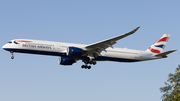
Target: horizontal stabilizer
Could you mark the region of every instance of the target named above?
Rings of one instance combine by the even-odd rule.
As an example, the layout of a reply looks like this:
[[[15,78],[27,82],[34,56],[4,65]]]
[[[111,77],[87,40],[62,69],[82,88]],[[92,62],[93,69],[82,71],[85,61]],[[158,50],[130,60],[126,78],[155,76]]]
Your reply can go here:
[[[159,54],[153,55],[156,56],[165,56],[177,50],[169,50],[171,51],[167,51]]]

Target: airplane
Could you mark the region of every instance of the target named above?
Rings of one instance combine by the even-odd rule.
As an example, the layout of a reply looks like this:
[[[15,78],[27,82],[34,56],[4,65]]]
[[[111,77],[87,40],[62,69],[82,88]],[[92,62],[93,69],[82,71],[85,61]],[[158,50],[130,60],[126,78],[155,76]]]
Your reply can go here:
[[[146,51],[136,50],[124,48],[114,48],[113,45],[117,43],[117,41],[130,35],[131,35],[137,31],[140,27],[138,27],[129,32],[112,38],[98,42],[88,45],[69,43],[60,42],[44,41],[39,40],[23,39],[15,39],[10,41],[2,47],[4,50],[9,51],[12,55],[11,59],[15,59],[13,53],[16,52],[23,53],[36,54],[43,55],[58,56],[59,58],[58,63],[59,61],[59,65],[71,65],[80,60],[86,64],[82,65],[81,68],[90,69],[91,65],[95,65],[98,61],[105,61],[126,62],[137,62],[151,60],[165,58],[167,58],[167,55],[177,50],[172,50],[164,52],[163,51],[163,50],[167,43],[170,37],[170,34],[164,34],[159,40],[149,47]]]

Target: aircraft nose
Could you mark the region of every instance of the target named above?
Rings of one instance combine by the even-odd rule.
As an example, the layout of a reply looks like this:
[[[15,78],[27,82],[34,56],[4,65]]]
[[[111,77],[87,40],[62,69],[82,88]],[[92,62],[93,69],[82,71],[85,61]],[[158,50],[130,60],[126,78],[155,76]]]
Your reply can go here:
[[[6,47],[6,44],[2,46],[3,49],[7,48]]]

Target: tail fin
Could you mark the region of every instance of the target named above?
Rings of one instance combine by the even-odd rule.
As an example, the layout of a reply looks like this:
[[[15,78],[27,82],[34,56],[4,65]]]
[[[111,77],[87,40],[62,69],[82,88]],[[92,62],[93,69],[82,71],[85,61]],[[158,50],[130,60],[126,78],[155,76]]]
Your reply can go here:
[[[170,34],[164,34],[158,41],[149,47],[146,51],[147,51],[158,54],[162,53],[162,52],[166,45],[170,37]]]

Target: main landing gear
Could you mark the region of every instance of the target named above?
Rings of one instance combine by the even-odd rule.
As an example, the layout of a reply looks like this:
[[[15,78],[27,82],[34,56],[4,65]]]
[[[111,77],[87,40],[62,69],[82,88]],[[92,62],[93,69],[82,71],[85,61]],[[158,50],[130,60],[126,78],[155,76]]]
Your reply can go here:
[[[14,56],[12,51],[10,52],[12,56],[11,55],[11,59],[14,59]]]
[[[81,67],[83,70],[83,68],[87,69],[91,69],[91,66],[86,65],[82,65]]]
[[[91,68],[90,64],[91,66],[93,64],[94,65],[98,62],[94,61],[87,61],[83,60],[83,62],[86,64],[81,66],[82,70],[83,68],[87,69],[91,69]],[[89,63],[90,65],[88,66]]]

